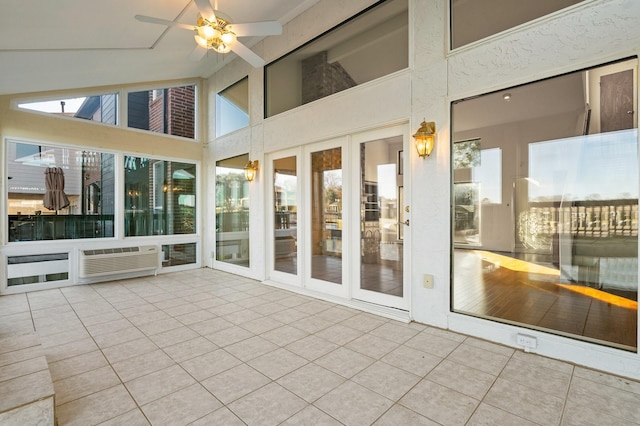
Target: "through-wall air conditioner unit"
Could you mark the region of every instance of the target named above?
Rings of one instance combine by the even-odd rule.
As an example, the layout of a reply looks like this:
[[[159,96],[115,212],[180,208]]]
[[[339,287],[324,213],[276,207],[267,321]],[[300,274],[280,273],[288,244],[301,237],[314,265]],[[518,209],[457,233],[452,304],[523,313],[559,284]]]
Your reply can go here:
[[[126,273],[144,271],[152,271],[159,268],[159,250],[158,246],[152,245],[147,246],[127,247],[81,250],[79,252],[79,278],[88,278],[105,276]]]

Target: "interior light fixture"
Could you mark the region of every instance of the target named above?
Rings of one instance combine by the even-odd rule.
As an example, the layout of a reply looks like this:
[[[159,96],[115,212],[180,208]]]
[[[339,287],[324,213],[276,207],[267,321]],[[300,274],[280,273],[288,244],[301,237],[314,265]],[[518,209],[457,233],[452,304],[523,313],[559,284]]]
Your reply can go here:
[[[416,147],[418,154],[421,158],[425,158],[429,156],[432,152],[435,144],[436,130],[435,122],[427,122],[423,120],[420,127],[417,131],[413,136],[416,142]]]
[[[506,93],[503,95],[503,99],[506,101],[512,100],[511,99],[512,95],[510,93]]]
[[[231,45],[236,41],[236,34],[226,27],[230,24],[227,21],[219,17],[215,17],[215,22],[207,20],[200,14],[198,14],[197,25],[196,29],[197,33],[194,37],[197,44],[206,49],[212,49],[219,53],[228,53],[231,49]]]
[[[247,164],[244,169],[245,174],[245,178],[248,182],[252,182],[255,178],[257,174],[258,170],[259,164],[258,160],[251,161],[251,159]]]

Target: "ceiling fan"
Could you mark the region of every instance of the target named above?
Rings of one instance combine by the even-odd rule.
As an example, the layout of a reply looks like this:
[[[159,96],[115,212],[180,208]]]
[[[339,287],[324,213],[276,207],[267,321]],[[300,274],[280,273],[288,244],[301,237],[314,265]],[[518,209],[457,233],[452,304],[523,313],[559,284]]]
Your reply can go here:
[[[200,60],[206,53],[210,49],[220,53],[227,53],[231,50],[254,67],[262,67],[266,62],[246,46],[237,40],[237,37],[277,35],[282,34],[282,27],[278,21],[271,21],[233,24],[227,19],[217,16],[209,0],[193,0],[199,11],[196,25],[188,25],[168,20],[141,15],[134,16],[138,21],[181,28],[197,32],[194,36],[197,46],[190,56],[191,60]]]

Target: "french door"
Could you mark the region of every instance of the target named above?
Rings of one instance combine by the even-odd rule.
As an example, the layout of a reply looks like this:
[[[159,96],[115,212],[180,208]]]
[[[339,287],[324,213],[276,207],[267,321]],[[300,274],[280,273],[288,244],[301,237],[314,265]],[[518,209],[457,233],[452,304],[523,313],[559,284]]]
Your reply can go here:
[[[397,126],[354,135],[351,139],[351,146],[355,153],[351,159],[351,180],[358,193],[353,203],[359,205],[352,211],[352,222],[357,224],[359,231],[354,236],[356,243],[351,253],[354,265],[359,265],[352,269],[352,298],[408,311],[410,282],[408,249],[410,245],[410,214],[409,183],[408,128],[404,126]]]
[[[267,176],[271,176],[266,200],[268,204],[267,233],[268,248],[267,255],[269,279],[346,299],[354,299],[400,309],[408,309],[408,278],[406,273],[409,256],[405,254],[410,236],[408,225],[408,179],[404,179],[407,133],[407,126],[398,126],[334,139],[272,154],[267,159]]]

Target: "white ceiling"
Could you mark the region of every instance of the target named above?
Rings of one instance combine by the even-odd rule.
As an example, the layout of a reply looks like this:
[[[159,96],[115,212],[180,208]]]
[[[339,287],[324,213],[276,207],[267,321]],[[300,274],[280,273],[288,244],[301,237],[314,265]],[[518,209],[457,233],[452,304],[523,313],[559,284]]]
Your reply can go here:
[[[197,77],[207,77],[237,57],[232,53],[224,55],[210,51],[201,61],[193,62],[188,58],[195,46],[192,32],[179,28],[139,22],[133,18],[136,14],[152,16],[191,25],[195,24],[198,11],[192,0],[1,0],[0,9],[0,94],[21,93]],[[319,0],[211,0],[213,8],[220,11],[235,23],[243,23],[276,20],[284,24],[313,5]],[[250,48],[261,39],[254,37],[239,39]]]

